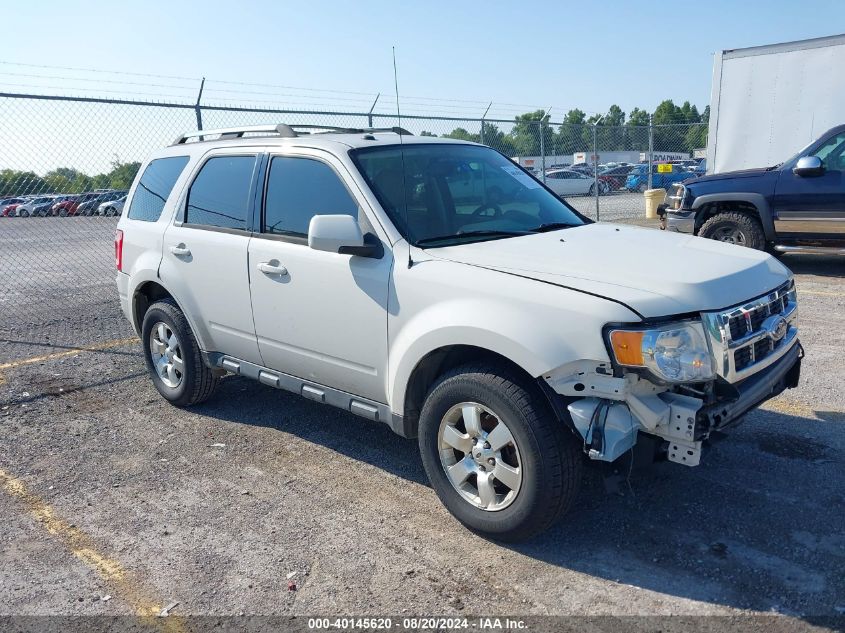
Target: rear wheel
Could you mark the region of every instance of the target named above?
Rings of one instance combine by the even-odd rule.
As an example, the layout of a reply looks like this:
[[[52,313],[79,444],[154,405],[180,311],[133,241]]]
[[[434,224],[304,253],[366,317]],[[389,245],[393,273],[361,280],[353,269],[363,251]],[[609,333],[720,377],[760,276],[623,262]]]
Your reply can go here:
[[[466,526],[487,536],[504,541],[522,540],[549,528],[574,503],[580,484],[582,460],[579,446],[574,437],[553,415],[536,386],[505,368],[471,364],[454,369],[441,377],[430,392],[422,408],[419,427],[419,445],[425,470],[435,491],[448,510]]]
[[[700,228],[699,235],[706,238],[759,250],[763,250],[766,245],[765,236],[762,226],[758,220],[749,214],[737,211],[730,211],[718,214],[708,219]]]
[[[151,305],[144,317],[142,327],[142,339],[147,367],[156,388],[163,397],[176,406],[185,407],[203,402],[211,396],[218,383],[218,379],[203,362],[200,350],[195,337],[181,309],[170,299],[165,299]]]
[[[30,213],[27,209],[23,209],[18,212],[19,217],[29,217]]]

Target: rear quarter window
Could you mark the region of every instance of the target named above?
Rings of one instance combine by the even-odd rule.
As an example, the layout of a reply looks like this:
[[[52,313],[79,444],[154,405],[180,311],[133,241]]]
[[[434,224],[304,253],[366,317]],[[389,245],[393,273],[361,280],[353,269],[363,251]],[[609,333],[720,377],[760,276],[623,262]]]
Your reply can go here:
[[[153,222],[157,221],[174,186],[189,160],[188,156],[177,156],[152,160],[147,166],[135,190],[128,212],[129,219]]]

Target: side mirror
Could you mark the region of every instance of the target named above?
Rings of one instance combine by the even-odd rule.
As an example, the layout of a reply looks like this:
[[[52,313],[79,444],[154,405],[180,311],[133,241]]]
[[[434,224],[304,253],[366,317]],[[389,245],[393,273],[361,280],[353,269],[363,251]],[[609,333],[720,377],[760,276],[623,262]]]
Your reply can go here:
[[[356,218],[345,215],[314,215],[310,221],[308,235],[308,244],[311,249],[334,253],[376,258],[381,257],[382,250],[380,241],[371,234],[363,235]]]
[[[811,176],[818,176],[824,174],[824,167],[822,161],[816,156],[809,156],[801,157],[792,171],[795,175],[804,177]]]

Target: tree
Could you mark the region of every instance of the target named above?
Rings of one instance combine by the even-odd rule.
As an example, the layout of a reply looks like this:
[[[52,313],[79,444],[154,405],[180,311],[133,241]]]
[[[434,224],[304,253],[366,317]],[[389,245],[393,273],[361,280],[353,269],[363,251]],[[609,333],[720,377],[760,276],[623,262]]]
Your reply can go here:
[[[650,116],[647,111],[635,107],[630,113],[628,120],[626,125],[633,127],[640,126],[648,126],[650,122]]]
[[[460,127],[455,129],[449,133],[444,135],[444,138],[450,138],[460,140],[475,142],[480,142],[480,136],[477,134],[472,134],[464,128]]]
[[[484,121],[482,124],[483,133],[480,139],[483,143],[509,156],[515,156],[516,152],[514,144],[512,139],[498,128],[495,124]]]
[[[564,117],[562,124],[559,127],[554,143],[555,149],[555,154],[567,155],[587,150],[591,146],[592,142],[584,143],[585,135],[591,134],[590,130],[586,125],[586,114],[581,110],[576,108],[568,111]]]
[[[5,169],[0,172],[0,197],[7,197],[21,195],[26,195],[40,193],[50,193],[52,191],[44,180],[33,172]]]
[[[128,189],[131,185],[140,167],[140,162],[122,163],[116,155],[112,163],[112,170],[107,174],[99,175],[95,177],[95,188],[109,188],[123,190]],[[97,184],[101,182],[106,184]]]
[[[540,154],[540,132],[542,128],[544,144],[550,154],[553,147],[553,133],[548,125],[549,115],[542,109],[516,116],[515,123],[510,135],[517,156],[535,156]]]
[[[625,113],[618,105],[614,104],[610,106],[610,108],[601,123],[608,126],[622,126],[625,122]]]

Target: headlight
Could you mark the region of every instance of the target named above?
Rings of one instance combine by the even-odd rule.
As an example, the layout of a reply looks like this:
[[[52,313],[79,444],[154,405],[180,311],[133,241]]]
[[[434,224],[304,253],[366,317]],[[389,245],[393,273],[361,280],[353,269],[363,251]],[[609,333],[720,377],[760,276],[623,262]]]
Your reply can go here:
[[[675,383],[708,381],[715,377],[713,362],[701,323],[697,321],[678,323],[672,323],[651,329],[615,329],[610,331],[609,338],[611,350],[618,364],[629,367],[643,367],[662,380]]]

